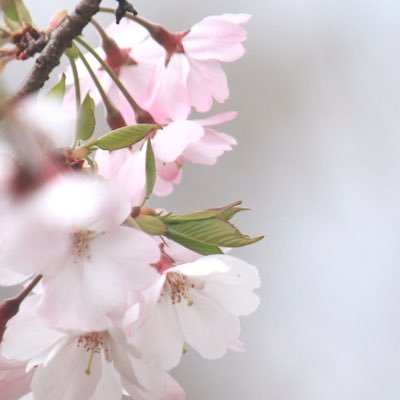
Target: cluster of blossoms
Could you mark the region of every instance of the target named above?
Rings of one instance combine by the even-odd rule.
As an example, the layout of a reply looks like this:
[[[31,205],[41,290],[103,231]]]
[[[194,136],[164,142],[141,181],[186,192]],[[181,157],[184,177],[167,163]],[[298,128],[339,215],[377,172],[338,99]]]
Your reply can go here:
[[[247,245],[260,239],[242,234],[229,220],[242,209],[239,202],[223,207],[180,215],[146,206],[150,196],[167,196],[180,181],[185,162],[210,165],[237,143],[231,136],[215,130],[213,126],[236,118],[233,112],[189,120],[190,111],[209,112],[214,101],[224,102],[230,93],[221,63],[235,61],[243,55],[246,34],[242,26],[250,16],[226,14],[207,18],[182,33],[174,34],[135,15],[105,29],[92,20],[101,37],[102,46],[95,50],[80,36],[66,54],[72,65],[45,98],[28,98],[13,104],[3,121],[0,151],[0,286],[24,285],[21,294],[0,304],[0,399],[5,400],[114,400],[125,394],[136,400],[177,400],[185,398],[184,391],[168,372],[180,363],[186,344],[208,359],[220,359],[228,350],[242,351],[239,316],[252,314],[260,301],[254,291],[260,285],[257,268],[227,253],[229,248]],[[5,11],[6,27],[1,29],[12,37],[24,35],[28,24],[26,12],[21,13],[20,27]],[[95,104],[103,104],[111,131],[101,135],[95,132]],[[44,34],[49,38],[66,14],[58,13]],[[22,7],[22,1],[9,2]]]

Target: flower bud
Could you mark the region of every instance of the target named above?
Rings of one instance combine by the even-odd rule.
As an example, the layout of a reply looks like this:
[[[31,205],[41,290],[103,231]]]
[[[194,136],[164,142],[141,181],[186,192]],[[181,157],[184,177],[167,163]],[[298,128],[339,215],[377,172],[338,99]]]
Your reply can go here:
[[[68,13],[67,10],[63,9],[58,11],[50,18],[48,29],[50,31],[52,31],[59,26],[62,21],[64,20]]]

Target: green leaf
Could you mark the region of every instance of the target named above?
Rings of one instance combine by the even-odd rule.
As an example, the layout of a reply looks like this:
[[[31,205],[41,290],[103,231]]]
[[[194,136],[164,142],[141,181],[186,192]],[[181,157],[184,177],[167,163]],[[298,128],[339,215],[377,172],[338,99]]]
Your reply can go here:
[[[162,128],[158,125],[150,124],[139,124],[137,125],[127,126],[112,131],[102,136],[90,144],[93,146],[105,150],[115,150],[125,148],[139,142],[145,138],[148,134],[154,130]]]
[[[156,216],[152,215],[141,214],[135,218],[136,223],[137,223],[142,230],[147,233],[153,235],[157,235],[157,236],[166,234],[168,229],[165,223],[162,221]]]
[[[203,255],[219,254],[223,253],[221,249],[217,246],[209,243],[207,241],[195,238],[191,235],[181,231],[179,224],[175,226],[168,226],[168,231],[165,236],[172,240],[193,251]]]
[[[218,217],[226,220],[230,220],[236,213],[247,210],[247,209],[239,207],[237,206],[241,205],[241,201],[237,201],[226,206],[225,207],[209,209],[203,211],[191,213],[180,215],[169,214],[161,218],[165,221],[169,223],[190,221],[207,219],[212,218]]]
[[[166,236],[193,250],[193,247],[198,247],[203,251],[194,250],[202,254],[215,254],[208,252],[208,247],[220,250],[216,253],[221,253],[220,247],[242,247],[256,242],[262,239],[262,237],[251,237],[242,233],[233,225],[227,221],[217,217],[206,219],[189,221],[171,224],[168,224],[168,231]]]
[[[2,46],[7,43],[11,43],[13,40],[12,35],[8,29],[4,27],[0,27],[0,46]]]
[[[59,82],[50,90],[46,96],[46,98],[51,99],[57,100],[61,102],[63,99],[65,94],[66,86],[66,82],[65,84],[66,79],[66,75],[63,73]]]
[[[27,24],[32,24],[32,19],[29,12],[24,3],[23,0],[5,0],[3,3],[4,20],[6,24],[10,29],[14,31],[18,30],[23,27]]]
[[[80,109],[78,117],[77,122],[76,136],[77,140],[88,140],[92,135],[94,131],[96,124],[94,110],[95,112],[95,105],[94,100],[90,97],[89,93],[88,93],[82,103]]]
[[[154,153],[152,148],[151,141],[150,139],[147,140],[146,159],[146,198],[147,198],[152,194],[156,180],[156,169]]]

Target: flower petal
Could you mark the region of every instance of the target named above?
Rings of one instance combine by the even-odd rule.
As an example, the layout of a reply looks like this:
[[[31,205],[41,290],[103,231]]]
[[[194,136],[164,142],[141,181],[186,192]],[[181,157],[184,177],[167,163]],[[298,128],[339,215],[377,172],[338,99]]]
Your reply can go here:
[[[101,376],[102,370],[100,354],[94,353],[93,360],[91,363],[90,373],[85,372],[88,365],[91,354],[83,348],[77,346],[77,338],[72,337],[45,366],[38,366],[34,375],[32,383],[32,389],[35,400],[46,400],[50,399],[57,400],[88,400],[94,392]]]
[[[241,43],[245,40],[247,35],[245,30],[239,24],[245,23],[250,19],[250,15],[242,14],[226,14],[219,16],[211,16],[204,19],[192,27],[189,33],[184,37],[182,42],[186,52],[192,57],[201,60],[208,60],[212,59],[227,62],[235,61],[243,55],[244,49]]]
[[[185,341],[189,344],[204,357],[208,359],[216,359],[222,357],[226,352],[229,345],[238,339],[240,332],[240,326],[239,319],[231,315],[218,304],[201,292],[196,290],[191,290],[190,295],[194,305],[189,306],[186,302],[179,302],[175,304],[184,334]]]
[[[204,129],[199,124],[189,121],[178,121],[170,124],[162,130],[158,130],[152,142],[154,153],[157,158],[164,162],[173,162],[180,156],[188,145],[198,141],[204,134]]]

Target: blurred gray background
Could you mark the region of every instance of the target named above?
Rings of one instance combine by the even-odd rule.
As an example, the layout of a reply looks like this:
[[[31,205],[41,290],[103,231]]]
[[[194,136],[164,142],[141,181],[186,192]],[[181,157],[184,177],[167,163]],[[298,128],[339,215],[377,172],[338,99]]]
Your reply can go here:
[[[400,396],[400,255],[399,247],[400,205],[400,115],[400,2],[393,0],[292,0],[196,0],[138,0],[134,3],[143,16],[161,23],[173,30],[183,30],[208,15],[230,12],[246,12],[254,15],[248,26],[247,55],[240,61],[227,67],[232,95],[228,102],[216,110],[239,110],[239,118],[224,129],[237,138],[240,145],[234,152],[225,155],[215,167],[186,166],[182,183],[170,198],[160,200],[157,204],[171,210],[186,211],[221,205],[241,198],[252,211],[236,219],[245,232],[267,235],[263,242],[233,253],[260,267],[263,282],[260,309],[251,317],[243,320],[243,339],[247,345],[247,354],[228,354],[223,360],[209,362],[190,351],[174,373],[187,391],[189,400],[339,400],[398,400]],[[71,7],[76,1],[27,0],[39,25],[45,25],[55,9]],[[6,75],[10,87],[16,87],[28,65],[20,63],[7,68]],[[104,5],[114,5],[115,1],[105,0]]]

